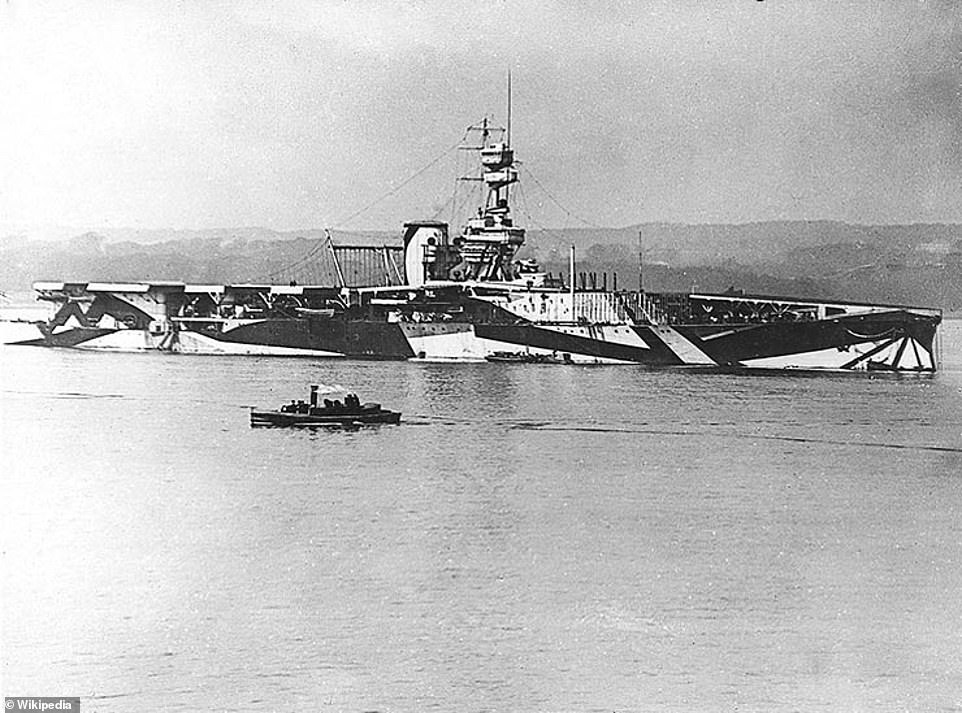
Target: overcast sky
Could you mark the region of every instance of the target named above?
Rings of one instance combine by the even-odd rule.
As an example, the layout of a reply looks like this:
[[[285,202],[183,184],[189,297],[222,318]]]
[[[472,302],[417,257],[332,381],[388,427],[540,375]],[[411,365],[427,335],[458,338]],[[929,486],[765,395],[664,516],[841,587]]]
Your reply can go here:
[[[842,1],[765,0],[620,2],[457,0],[342,2],[327,0],[148,2],[0,0],[0,228],[56,224],[94,230],[101,227],[182,228],[261,226],[283,230],[324,226],[393,229],[404,221],[436,214],[450,200],[461,155],[450,151],[468,125],[486,116],[505,122],[505,73],[513,73],[513,143],[524,166],[522,221],[533,227],[623,226],[646,221],[741,222],[780,219],[833,219],[871,223],[962,222],[962,13],[956,3],[915,0]],[[356,217],[346,220],[441,155],[430,169]]]

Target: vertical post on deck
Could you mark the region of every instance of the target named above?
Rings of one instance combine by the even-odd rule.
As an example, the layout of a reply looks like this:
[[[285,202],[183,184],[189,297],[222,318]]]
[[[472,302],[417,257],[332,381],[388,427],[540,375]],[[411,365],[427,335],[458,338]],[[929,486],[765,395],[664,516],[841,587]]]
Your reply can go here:
[[[644,293],[643,276],[643,253],[642,232],[640,229],[638,232],[638,287],[639,293]]]

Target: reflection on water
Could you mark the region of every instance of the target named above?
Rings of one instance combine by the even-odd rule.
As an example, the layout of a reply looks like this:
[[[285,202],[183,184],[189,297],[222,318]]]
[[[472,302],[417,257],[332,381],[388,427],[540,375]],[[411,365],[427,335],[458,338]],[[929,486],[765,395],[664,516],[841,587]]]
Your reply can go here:
[[[754,376],[621,368],[489,364],[455,365],[99,354],[1,347],[3,454],[3,679],[5,694],[80,695],[92,710],[426,710],[930,710],[961,705],[962,664],[958,663],[962,538],[962,328],[949,323],[943,333],[944,371],[933,378],[884,375]],[[405,414],[402,426],[348,432],[249,429],[246,408],[305,397],[308,382],[340,383]]]

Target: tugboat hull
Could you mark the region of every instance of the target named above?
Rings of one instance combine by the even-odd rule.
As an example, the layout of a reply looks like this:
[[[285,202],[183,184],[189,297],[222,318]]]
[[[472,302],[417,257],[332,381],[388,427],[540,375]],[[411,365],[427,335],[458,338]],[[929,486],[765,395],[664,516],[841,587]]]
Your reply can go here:
[[[346,394],[343,401],[324,399],[323,405],[319,405],[319,395],[320,385],[311,385],[309,401],[292,402],[275,410],[265,410],[251,409],[250,422],[252,427],[342,427],[351,428],[365,425],[396,424],[400,423],[401,413],[384,409],[377,403],[361,404],[355,394]],[[325,387],[325,393],[330,394],[340,390]]]
[[[331,415],[317,415],[286,413],[278,411],[260,411],[252,410],[250,416],[251,427],[302,427],[311,428],[334,427],[355,427],[368,425],[391,424],[400,424],[401,413],[383,410],[378,412]]]

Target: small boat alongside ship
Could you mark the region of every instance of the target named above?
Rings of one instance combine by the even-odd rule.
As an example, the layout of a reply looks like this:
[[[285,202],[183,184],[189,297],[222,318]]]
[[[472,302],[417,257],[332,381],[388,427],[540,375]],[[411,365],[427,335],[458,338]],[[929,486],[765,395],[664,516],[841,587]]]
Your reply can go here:
[[[395,425],[400,422],[402,413],[381,408],[381,404],[371,402],[362,404],[356,395],[351,393],[345,394],[343,400],[324,398],[321,405],[318,401],[319,385],[311,385],[309,401],[293,401],[274,410],[265,410],[252,407],[250,414],[250,426],[255,427],[292,427],[323,428],[332,427],[349,428],[372,425],[390,424]]]
[[[727,293],[654,293],[578,283],[573,248],[567,277],[544,273],[532,260],[517,260],[526,232],[513,221],[508,189],[519,180],[508,133],[484,123],[475,129],[470,148],[479,151],[483,204],[454,235],[446,222],[416,221],[405,223],[399,246],[335,246],[329,235],[328,245],[336,270],[336,284],[188,284],[176,282],[37,282],[38,299],[54,304],[56,313],[20,344],[114,351],[163,351],[187,354],[263,355],[395,360],[550,363],[557,359],[572,364],[640,364],[656,366],[700,366],[934,372],[938,367],[934,339],[942,317],[939,309]],[[344,278],[357,272],[338,263],[346,252],[377,266],[380,279],[358,282]]]
[[[485,357],[485,361],[503,363],[538,364],[556,364],[571,363],[570,354],[557,355],[557,353],[545,354],[533,354],[529,352],[496,351]]]

